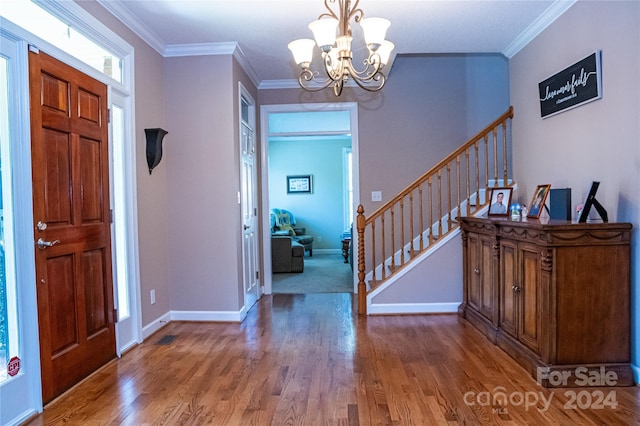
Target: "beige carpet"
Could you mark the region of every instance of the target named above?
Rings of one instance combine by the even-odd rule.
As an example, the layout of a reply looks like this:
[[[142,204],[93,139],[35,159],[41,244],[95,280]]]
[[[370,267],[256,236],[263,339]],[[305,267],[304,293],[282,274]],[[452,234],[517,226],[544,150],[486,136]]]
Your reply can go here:
[[[349,264],[345,263],[341,254],[334,254],[314,253],[313,257],[309,257],[306,253],[304,260],[304,272],[300,273],[278,273],[272,275],[272,293],[289,294],[312,293],[328,293],[353,292],[353,273]]]

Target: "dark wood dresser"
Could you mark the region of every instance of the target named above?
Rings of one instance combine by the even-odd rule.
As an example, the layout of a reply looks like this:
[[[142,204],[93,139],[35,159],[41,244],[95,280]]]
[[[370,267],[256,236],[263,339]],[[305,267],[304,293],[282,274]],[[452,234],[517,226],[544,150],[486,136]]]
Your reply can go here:
[[[606,374],[606,385],[628,386],[634,384],[630,360],[630,240],[632,226],[628,223],[573,223],[565,221],[513,220],[506,218],[460,217],[463,247],[464,291],[459,313],[525,368],[544,386],[552,387],[593,386]]]

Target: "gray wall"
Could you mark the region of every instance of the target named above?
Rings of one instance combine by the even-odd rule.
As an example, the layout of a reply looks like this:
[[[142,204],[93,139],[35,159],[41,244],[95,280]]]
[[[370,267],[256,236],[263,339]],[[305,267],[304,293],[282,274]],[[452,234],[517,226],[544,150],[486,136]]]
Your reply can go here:
[[[639,289],[640,241],[640,130],[639,124],[640,112],[640,3],[621,1],[591,2],[579,1],[509,61],[511,98],[515,113],[513,128],[515,174],[519,187],[517,197],[528,202],[537,184],[548,183],[557,188],[572,187],[572,207],[582,202],[592,181],[597,180],[601,182],[597,197],[608,211],[610,220],[631,222],[634,227],[632,238],[632,332],[633,362],[637,367],[640,362],[640,293]],[[546,119],[541,119],[538,98],[538,83],[597,50],[602,49],[603,98]],[[636,370],[636,383],[639,378]]]
[[[269,196],[270,208],[283,208],[292,211],[299,226],[305,226],[307,234],[314,236],[313,249],[341,249],[341,235],[344,231],[343,219],[345,208],[343,192],[343,148],[352,146],[350,139],[298,139],[294,137],[285,140],[270,140],[269,145]],[[288,194],[286,190],[286,175],[306,175],[312,175],[313,189],[312,193]]]
[[[375,95],[358,89],[345,88],[341,98],[336,98],[331,90],[314,93],[303,92],[299,89],[259,91],[259,103],[263,105],[318,102],[358,102],[360,173],[360,187],[361,201],[367,213],[371,213],[382,204],[370,202],[370,191],[381,191],[385,202],[502,113],[508,109],[508,67],[506,59],[499,55],[432,55],[434,56],[397,57],[386,86]],[[479,85],[483,88],[470,93],[466,87]]]
[[[166,190],[168,161],[166,157],[153,171],[153,175],[149,175],[146,159],[146,151],[145,128],[167,128],[165,117],[165,95],[163,89],[165,78],[163,68],[164,58],[97,3],[93,1],[77,1],[78,5],[85,9],[135,48],[135,97],[136,143],[137,176],[138,234],[141,290],[142,326],[149,324],[168,312],[171,308],[171,286],[169,280],[168,208],[169,204],[168,195]],[[156,303],[151,305],[149,295],[151,289],[156,289]],[[172,143],[174,135],[170,134],[165,137],[164,146]]]
[[[236,156],[237,144],[234,139],[233,122],[232,56],[201,56],[170,58],[165,59],[165,93],[170,102],[166,103],[167,129],[171,138],[165,144],[165,156],[167,160],[167,190],[171,201],[168,206],[169,224],[169,273],[171,285],[171,310],[218,311],[238,310],[239,302],[233,284],[238,282],[238,270],[234,267],[242,258],[238,256],[240,216],[236,193],[239,189]]]

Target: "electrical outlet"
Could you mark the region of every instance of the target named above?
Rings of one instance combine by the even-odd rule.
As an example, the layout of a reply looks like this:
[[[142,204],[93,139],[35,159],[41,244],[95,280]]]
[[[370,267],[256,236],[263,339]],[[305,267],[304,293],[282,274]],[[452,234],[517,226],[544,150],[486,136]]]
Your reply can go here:
[[[317,236],[317,240],[318,242],[322,242],[322,236]]]
[[[382,201],[382,192],[380,191],[372,191],[371,194],[371,201],[374,202],[378,202]]]
[[[150,292],[150,302],[151,304],[155,304],[156,302],[156,298],[155,289],[152,289]]]

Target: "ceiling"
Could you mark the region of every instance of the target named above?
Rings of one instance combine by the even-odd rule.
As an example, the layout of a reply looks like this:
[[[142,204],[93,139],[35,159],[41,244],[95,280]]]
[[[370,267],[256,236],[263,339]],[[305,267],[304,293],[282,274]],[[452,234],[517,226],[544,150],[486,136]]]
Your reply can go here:
[[[243,66],[257,85],[296,80],[299,71],[287,47],[290,41],[300,38],[313,38],[307,24],[326,11],[323,0],[298,0],[278,1],[256,0],[97,0],[102,5],[164,56],[176,56],[233,52],[238,47],[244,59]],[[361,0],[359,6],[367,17],[383,17],[392,21],[386,37],[396,45],[395,54],[405,55],[451,53],[501,53],[509,58],[573,4],[577,0],[441,0],[391,1]],[[352,22],[354,36],[353,51],[363,44],[358,25]],[[337,7],[333,0],[327,0],[329,4]]]

